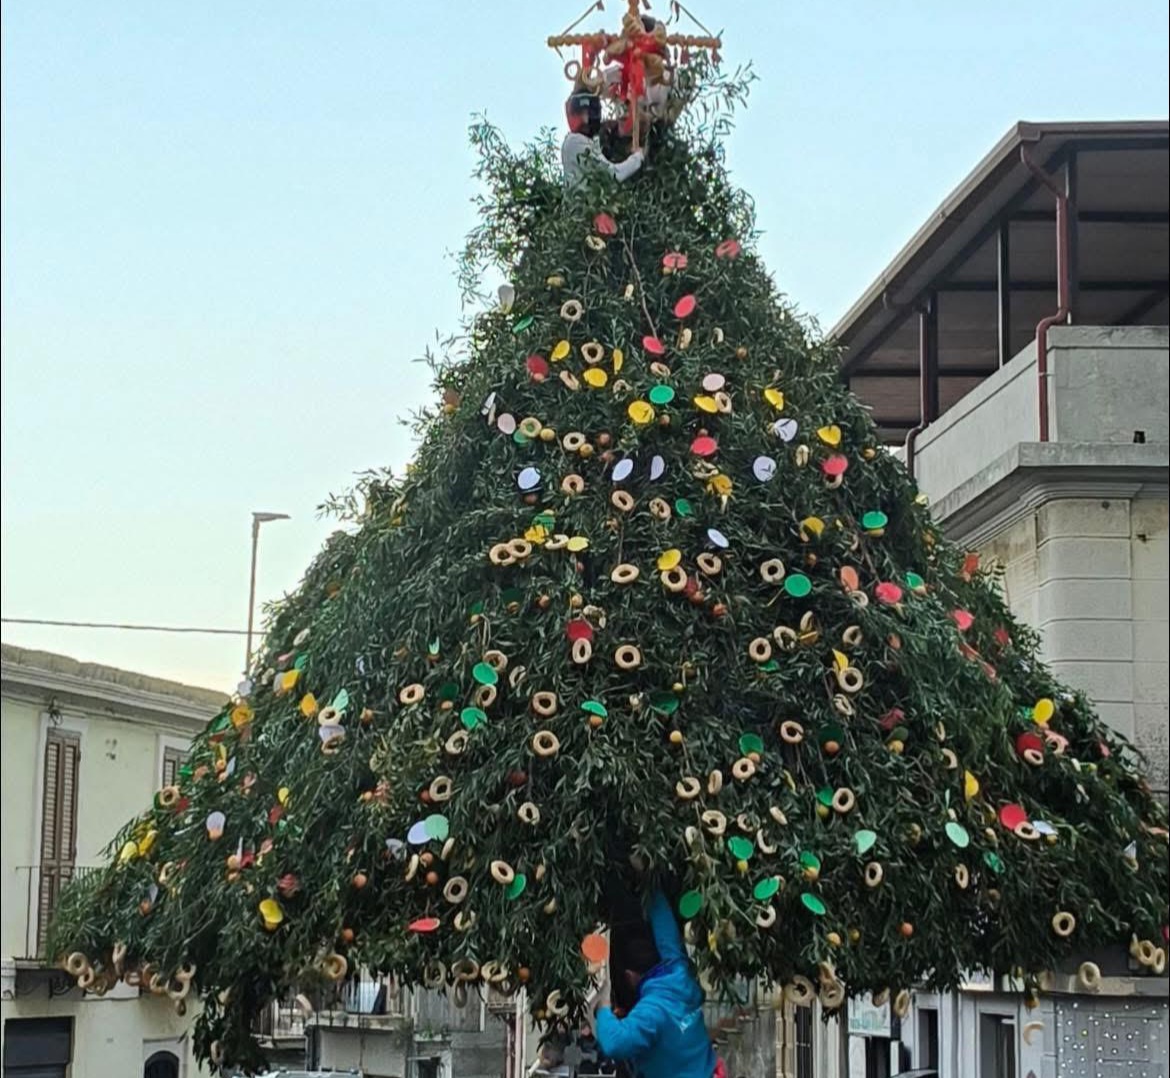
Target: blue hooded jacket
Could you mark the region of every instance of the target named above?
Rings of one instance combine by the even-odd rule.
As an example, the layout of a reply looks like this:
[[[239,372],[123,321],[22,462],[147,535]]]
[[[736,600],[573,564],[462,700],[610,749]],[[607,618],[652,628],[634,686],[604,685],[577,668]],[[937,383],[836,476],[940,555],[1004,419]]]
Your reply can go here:
[[[664,895],[656,893],[649,909],[649,921],[661,962],[642,979],[637,1002],[624,1019],[617,1018],[609,1007],[599,1008],[596,1021],[596,1038],[602,1054],[609,1059],[633,1061],[642,1078],[712,1078],[716,1068],[716,1059],[702,1014],[703,992],[691,972],[677,924]]]

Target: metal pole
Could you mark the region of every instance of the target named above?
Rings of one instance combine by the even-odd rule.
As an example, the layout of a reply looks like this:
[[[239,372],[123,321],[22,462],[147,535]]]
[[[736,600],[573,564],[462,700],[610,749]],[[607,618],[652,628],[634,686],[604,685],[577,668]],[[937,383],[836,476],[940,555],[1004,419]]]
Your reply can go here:
[[[998,235],[997,258],[998,324],[998,365],[1002,367],[1008,363],[1012,357],[1011,352],[1011,317],[1010,236],[1011,220],[1005,217],[1000,226]]]
[[[244,668],[245,675],[249,671],[252,654],[252,648],[254,621],[254,611],[257,571],[258,545],[260,526],[260,518],[253,513],[251,545],[251,560],[246,640],[246,654]]]

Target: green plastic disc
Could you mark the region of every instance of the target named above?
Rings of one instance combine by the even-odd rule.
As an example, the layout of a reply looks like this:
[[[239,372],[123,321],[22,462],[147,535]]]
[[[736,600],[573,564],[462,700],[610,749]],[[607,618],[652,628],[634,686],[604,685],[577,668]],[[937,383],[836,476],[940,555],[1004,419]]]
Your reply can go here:
[[[742,755],[747,756],[754,752],[757,753],[762,753],[764,749],[764,744],[762,739],[758,734],[752,733],[743,733],[739,740],[739,750]]]
[[[810,893],[803,893],[801,897],[802,904],[811,912],[815,915],[822,916],[827,912],[823,901],[817,896]]]
[[[675,503],[675,511],[681,517],[688,517],[693,515],[693,509],[690,502],[684,498],[678,498]]]
[[[855,847],[858,853],[863,855],[873,848],[876,843],[878,836],[873,830],[863,829],[855,833],[854,838]]]
[[[648,394],[648,398],[653,404],[661,406],[668,404],[675,398],[675,391],[672,386],[659,384],[651,388]]]
[[[876,530],[884,528],[888,523],[888,517],[884,512],[875,510],[865,513],[862,518],[862,526],[867,530]]]
[[[679,914],[685,919],[693,918],[702,908],[704,901],[702,894],[696,890],[691,890],[681,896],[678,903]]]
[[[466,728],[470,730],[474,729],[487,722],[487,715],[481,708],[468,706],[461,711],[461,721]]]
[[[949,821],[945,827],[945,832],[949,840],[958,848],[963,849],[969,846],[970,842],[970,836],[966,829],[961,825],[954,821]]]
[[[481,685],[493,686],[497,684],[498,680],[498,675],[495,669],[487,663],[482,662],[475,665],[472,671],[472,675],[475,681]]]
[[[528,437],[517,429],[512,435],[513,443],[519,446],[526,446],[531,441]]]
[[[522,873],[517,873],[506,889],[506,895],[509,900],[515,900],[523,894],[527,886],[527,877]]]
[[[346,710],[349,704],[349,695],[347,690],[341,689],[335,697],[332,703],[332,707],[341,712]]]
[[[534,316],[530,314],[520,317],[513,325],[512,332],[517,335],[523,332],[533,324],[534,320]]]
[[[305,653],[301,653],[296,656],[293,666],[293,669],[303,672],[308,663],[308,655]]]
[[[468,614],[471,616],[475,616],[482,615],[485,607],[483,600],[476,600],[468,609]]]
[[[661,690],[650,694],[650,706],[653,711],[664,716],[670,716],[678,710],[679,702],[676,696],[670,692]]]
[[[791,597],[800,598],[807,596],[812,591],[812,584],[808,577],[800,573],[794,573],[786,576],[784,583],[785,590]]]
[[[983,857],[984,861],[991,870],[997,873],[1002,873],[1005,867],[1003,861],[996,852],[989,850],[985,852]]]
[[[758,667],[759,671],[769,673],[777,672],[780,668],[779,663],[774,659],[770,659]]]
[[[799,862],[802,868],[819,871],[821,867],[821,861],[813,852],[805,851],[800,854]]]
[[[926,585],[922,576],[914,572],[908,572],[905,577],[905,581],[908,587],[912,590],[922,589]]]
[[[606,708],[601,702],[593,700],[588,700],[583,702],[581,706],[582,710],[590,714],[603,718],[607,717],[608,713]]]
[[[774,876],[768,877],[757,882],[753,890],[753,894],[754,898],[760,901],[768,901],[777,894],[780,888],[780,884],[778,878]]]
[[[833,801],[834,793],[833,789],[829,787],[823,787],[816,792],[816,797],[819,803],[826,807],[831,807]]]
[[[444,815],[438,814],[432,814],[425,819],[424,823],[427,836],[431,839],[438,841],[445,841],[449,834],[449,821]]]
[[[749,840],[741,836],[735,836],[728,840],[728,850],[736,860],[745,861],[749,860],[755,852],[753,843]]]

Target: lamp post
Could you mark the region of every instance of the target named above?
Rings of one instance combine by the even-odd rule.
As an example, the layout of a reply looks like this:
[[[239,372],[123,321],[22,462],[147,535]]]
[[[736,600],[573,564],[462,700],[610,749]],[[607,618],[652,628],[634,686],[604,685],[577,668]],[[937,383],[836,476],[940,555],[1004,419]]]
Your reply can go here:
[[[251,563],[246,643],[246,654],[244,670],[246,675],[250,668],[253,635],[255,598],[257,571],[258,543],[261,523],[290,519],[288,514],[252,511],[251,551]]]

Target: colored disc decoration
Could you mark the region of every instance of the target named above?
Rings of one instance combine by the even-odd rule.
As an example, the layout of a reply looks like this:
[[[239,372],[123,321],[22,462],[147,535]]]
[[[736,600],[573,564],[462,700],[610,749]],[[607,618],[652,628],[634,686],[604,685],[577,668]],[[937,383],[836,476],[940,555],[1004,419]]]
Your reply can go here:
[[[945,827],[945,832],[949,840],[959,849],[965,849],[970,843],[970,836],[966,829],[960,824],[955,821],[948,821]]]
[[[826,914],[827,910],[822,900],[817,896],[806,892],[801,895],[801,902],[810,912],[817,916],[822,916]]]
[[[718,450],[718,445],[715,439],[707,435],[700,435],[693,440],[691,446],[691,451],[694,455],[706,458],[714,455]]]
[[[863,855],[870,851],[877,842],[878,836],[876,832],[867,829],[863,829],[855,833],[854,838],[854,845],[856,850],[859,855]]]
[[[581,706],[582,710],[597,717],[604,718],[608,717],[608,712],[604,704],[595,700],[585,700]]]
[[[537,355],[531,355],[527,357],[525,364],[527,371],[532,378],[536,380],[542,380],[547,377],[549,370],[549,366],[548,361],[541,356]]]
[[[848,468],[849,462],[847,457],[838,454],[834,454],[825,459],[822,463],[821,467],[824,474],[832,478],[835,478],[844,474]]]
[[[778,892],[780,888],[780,882],[777,877],[771,876],[758,881],[753,888],[753,896],[757,901],[766,902],[773,898]]]
[[[676,396],[676,392],[672,386],[661,384],[651,388],[648,394],[649,399],[653,404],[661,406],[671,403]]]
[[[413,824],[409,830],[407,836],[407,841],[412,845],[424,845],[431,840],[426,821],[422,820]]]
[[[741,755],[748,756],[753,753],[762,753],[764,750],[764,743],[762,738],[758,734],[752,733],[746,733],[740,736],[738,744]]]
[[[656,562],[657,568],[661,571],[667,571],[675,568],[682,562],[682,552],[676,548],[671,548],[660,554]]]
[[[691,890],[681,896],[678,903],[679,914],[685,919],[690,919],[697,915],[702,908],[704,900],[702,894],[696,890]]]
[[[759,482],[764,483],[768,482],[775,477],[777,469],[777,463],[773,458],[766,456],[759,456],[754,461],[752,467],[753,475]]]
[[[673,311],[676,318],[683,319],[687,317],[693,313],[697,304],[696,297],[692,294],[687,294],[680,298],[674,306]]]
[[[727,538],[720,530],[713,528],[708,528],[706,534],[707,542],[714,548],[724,550],[728,549],[730,544]]]
[[[718,259],[734,259],[740,255],[742,248],[740,242],[732,237],[719,243],[715,250],[715,254]]]
[[[798,425],[796,421],[790,418],[782,418],[773,423],[772,428],[773,433],[784,442],[791,442],[795,437],[798,431]]]
[[[474,729],[483,724],[487,721],[487,717],[486,712],[477,707],[466,707],[462,711],[460,716],[462,724],[469,730]]]
[[[802,573],[791,573],[786,576],[784,582],[785,591],[794,598],[802,598],[810,594],[812,587],[810,579]]]
[[[718,403],[714,397],[708,395],[700,394],[693,397],[693,403],[698,410],[708,414],[716,414],[719,409]]]
[[[863,514],[861,522],[863,528],[868,531],[875,531],[886,528],[888,522],[888,517],[884,512],[878,511],[869,511]]]
[[[430,917],[424,917],[412,921],[408,926],[409,931],[420,934],[426,934],[434,932],[440,927],[441,923],[438,918]]]
[[[655,355],[663,355],[665,352],[665,346],[661,340],[651,335],[647,335],[642,338],[642,345],[644,350],[649,353]]]
[[[627,413],[632,421],[638,425],[648,425],[654,421],[656,414],[652,405],[645,401],[632,401],[627,408]]]
[[[593,965],[599,965],[605,963],[608,959],[610,951],[608,940],[599,934],[591,934],[584,937],[581,944],[581,953],[585,960]]]
[[[693,508],[690,502],[684,498],[678,498],[675,502],[675,511],[681,517],[688,517],[693,515]]]
[[[901,601],[903,594],[902,589],[896,584],[892,582],[881,582],[875,588],[875,598],[881,603],[887,605],[894,605]]]
[[[1032,715],[1033,721],[1040,725],[1046,725],[1053,717],[1055,713],[1055,704],[1050,698],[1042,698],[1036,702],[1032,710]]]
[[[517,872],[513,879],[508,885],[505,892],[506,896],[509,900],[514,900],[520,897],[526,889],[527,885],[527,878],[525,874]]]
[[[651,481],[656,481],[664,475],[666,466],[664,458],[656,454],[651,461],[649,477]]]
[[[617,225],[613,217],[606,213],[602,212],[596,215],[593,223],[595,231],[600,235],[605,236],[612,236],[617,234]]]
[[[712,372],[705,375],[702,381],[702,388],[708,393],[715,393],[724,389],[726,382],[724,375],[716,372]]]
[[[529,314],[521,317],[513,324],[512,330],[513,334],[518,335],[522,333],[532,325],[535,319],[533,315]]]
[[[594,631],[592,625],[584,619],[579,618],[569,622],[566,628],[566,636],[572,642],[579,640],[586,640],[591,641],[594,635]]]
[[[749,840],[741,836],[735,836],[728,840],[728,850],[736,860],[744,861],[749,860],[755,851],[753,843]]]
[[[506,435],[510,435],[516,432],[517,428],[517,424],[514,416],[508,413],[503,413],[498,418],[496,422],[497,428],[500,432]]]
[[[612,478],[614,482],[622,482],[629,478],[633,471],[634,467],[634,460],[628,456],[618,461],[614,466],[612,474]]]
[[[520,490],[525,492],[533,490],[540,486],[541,478],[539,470],[530,466],[523,469],[520,473],[517,480],[517,484]]]
[[[483,662],[479,662],[473,667],[472,674],[473,679],[479,684],[493,686],[497,684],[499,679],[497,672],[490,664]]]
[[[1022,806],[1014,803],[1010,803],[1001,807],[999,811],[999,819],[1001,824],[1005,829],[1013,831],[1021,824],[1030,822],[1028,814]]]

